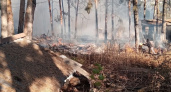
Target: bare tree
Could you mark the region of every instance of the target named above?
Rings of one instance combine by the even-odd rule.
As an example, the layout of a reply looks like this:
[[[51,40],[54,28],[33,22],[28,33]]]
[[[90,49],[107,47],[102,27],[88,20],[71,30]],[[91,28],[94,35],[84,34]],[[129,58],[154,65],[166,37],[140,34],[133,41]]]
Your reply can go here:
[[[98,0],[94,0],[95,2],[95,14],[96,22],[95,20],[96,24],[96,38],[98,41],[99,36],[98,27],[98,9],[97,11],[98,4]]]
[[[53,25],[52,20],[53,22],[52,18],[51,7],[51,5],[50,0],[48,0],[49,8],[50,19],[51,27],[52,36],[56,36],[54,34]]]
[[[166,9],[167,0],[163,0],[163,8],[162,21],[162,33],[161,40],[164,41],[166,40],[166,11],[165,7]]]
[[[129,13],[128,11],[129,15],[128,13],[129,17],[129,38],[130,40],[130,36],[131,24],[131,0],[129,0],[128,3],[128,9]]]
[[[146,18],[146,0],[144,0],[144,21]]]
[[[64,26],[64,32],[65,30],[64,34],[66,34],[66,28],[65,17],[64,19],[63,17]],[[64,17],[65,13],[64,15],[64,9],[63,0],[62,1],[62,10],[63,16]]]
[[[36,0],[27,0],[27,7],[25,17],[25,21],[24,25],[25,23],[24,28],[24,33],[26,34],[26,38],[30,40],[32,39],[33,25],[34,18],[34,14],[36,6]]]
[[[108,19],[107,21],[108,9],[108,0],[106,0],[105,7],[105,42],[107,42],[107,33],[108,35],[107,30],[107,25]]]
[[[137,5],[138,1],[137,0],[133,0],[134,12],[134,21],[135,35],[135,47],[137,52],[138,52],[139,40],[139,28],[138,25],[139,27],[138,20],[139,22],[138,13],[138,9]]]
[[[1,0],[1,38],[4,38],[8,36],[7,31],[7,0]]]
[[[156,6],[157,4],[156,8],[157,6],[156,14],[157,12],[156,17],[156,34],[158,38],[159,32],[158,28],[159,18],[159,9],[158,0],[156,0]]]
[[[12,36],[14,33],[14,28],[13,15],[12,11],[11,0],[7,0],[7,25],[8,23],[7,28],[8,32],[8,36]]]
[[[155,0],[154,11],[153,15],[153,19],[156,19],[157,15],[157,8],[158,0]]]
[[[61,4],[61,0],[59,0],[59,4],[60,12],[60,16],[61,20],[60,18],[61,24],[61,36],[63,39],[63,22],[62,9]]]
[[[68,37],[70,38],[71,37],[70,26],[70,0],[68,0]]]
[[[19,20],[18,29],[18,33],[22,33],[23,32],[24,22],[25,8],[25,0],[20,0],[20,7]]]
[[[114,40],[114,0],[112,0],[112,40]]]
[[[78,4],[77,5],[76,8],[76,12],[75,25],[75,31],[74,38],[78,37],[77,36],[77,26],[78,14],[79,1],[79,0],[74,1]],[[76,2],[76,1],[77,1],[78,2]]]

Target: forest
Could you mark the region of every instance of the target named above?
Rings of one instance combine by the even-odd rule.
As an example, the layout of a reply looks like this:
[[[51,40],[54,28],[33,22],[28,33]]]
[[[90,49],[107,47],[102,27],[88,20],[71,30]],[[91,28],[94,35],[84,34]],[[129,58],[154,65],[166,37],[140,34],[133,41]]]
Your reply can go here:
[[[171,0],[0,0],[0,13],[1,15],[0,20],[0,65],[0,92],[171,92]]]

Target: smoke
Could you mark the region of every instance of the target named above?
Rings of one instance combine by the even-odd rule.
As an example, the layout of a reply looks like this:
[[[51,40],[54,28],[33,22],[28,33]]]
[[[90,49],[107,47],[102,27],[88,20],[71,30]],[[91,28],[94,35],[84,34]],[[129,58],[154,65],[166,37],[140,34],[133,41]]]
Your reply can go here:
[[[129,29],[128,10],[128,1],[126,0],[114,0],[114,31],[115,37],[119,42],[120,43],[125,43],[129,41],[128,36],[129,38]],[[95,27],[96,26],[95,19],[95,4],[93,1],[93,6],[89,14],[84,10],[87,4],[87,0],[80,0],[79,8],[78,13],[78,20],[77,27],[78,32],[77,33],[78,37],[81,37],[95,39],[96,30]],[[37,4],[34,17],[33,30],[33,36],[39,36],[42,34],[46,34],[51,35],[50,16],[49,11],[48,0],[37,0]],[[101,0],[98,4],[98,14],[99,34],[100,40],[104,40],[105,14],[105,0]],[[60,15],[59,8],[59,4],[58,0],[53,0],[53,27],[56,35],[60,36],[61,32],[61,30],[60,21],[55,21]],[[18,28],[19,16],[20,0],[12,0],[12,8],[13,12],[14,22],[15,33],[17,33]],[[112,0],[109,0],[108,7],[108,28],[107,26],[108,34],[108,38],[110,41],[111,37],[112,27],[111,18],[112,6],[111,4]],[[152,4],[150,3],[155,1],[153,0],[148,0],[147,5],[146,19],[151,19],[153,18],[153,14],[154,8]],[[75,8],[71,5],[71,32],[72,39],[75,31]],[[131,20],[131,42],[134,43],[134,20],[133,11],[130,12],[132,13]],[[139,0],[138,5],[139,3],[139,21],[143,20],[143,0]],[[67,35],[68,31],[68,17],[69,16],[65,15],[65,24],[66,24],[65,28],[62,29],[66,29],[66,33],[63,35]],[[67,15],[68,9],[67,0],[63,0],[64,4],[64,11]],[[146,34],[143,32],[139,34],[142,40],[143,38],[142,34]],[[139,23],[140,31],[140,33],[142,29],[141,25],[141,22]],[[131,6],[131,10],[133,10],[133,6]],[[160,10],[161,8],[163,6],[160,6]]]

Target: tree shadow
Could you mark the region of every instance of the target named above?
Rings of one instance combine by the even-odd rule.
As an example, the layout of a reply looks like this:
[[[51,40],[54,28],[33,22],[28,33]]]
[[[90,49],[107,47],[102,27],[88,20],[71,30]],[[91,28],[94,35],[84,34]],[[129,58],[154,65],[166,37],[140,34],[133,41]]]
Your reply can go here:
[[[0,47],[0,51],[1,55],[3,52],[4,56],[5,56],[3,61],[1,62],[6,62],[6,63],[11,75],[12,86],[14,87],[16,92],[35,92],[41,90],[41,87],[47,86],[47,89],[48,87],[50,91],[57,91],[63,84],[66,77],[72,69],[62,62],[62,59],[60,58],[52,52],[48,50],[41,48],[34,44],[21,45],[16,43],[11,43],[13,44],[9,44],[1,46]],[[2,64],[0,64],[2,67],[0,67],[0,68],[4,68],[3,67]]]

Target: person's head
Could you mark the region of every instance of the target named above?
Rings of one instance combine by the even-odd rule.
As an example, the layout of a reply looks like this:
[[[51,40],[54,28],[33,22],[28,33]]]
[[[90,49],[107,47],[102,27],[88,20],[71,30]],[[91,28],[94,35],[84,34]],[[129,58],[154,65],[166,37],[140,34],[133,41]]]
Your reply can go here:
[[[147,42],[149,42],[149,39],[147,39]]]

